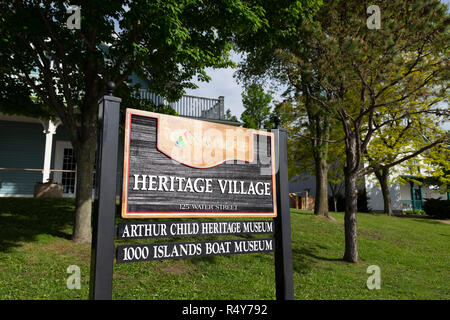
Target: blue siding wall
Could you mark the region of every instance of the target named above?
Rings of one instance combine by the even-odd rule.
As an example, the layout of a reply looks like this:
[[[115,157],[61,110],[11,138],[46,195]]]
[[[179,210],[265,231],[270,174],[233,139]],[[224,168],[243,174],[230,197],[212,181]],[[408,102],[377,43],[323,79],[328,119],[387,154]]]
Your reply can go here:
[[[27,168],[38,169],[43,167],[45,140],[45,136],[43,132],[43,125],[36,123],[25,123],[5,121],[0,121],[0,167],[5,168]],[[0,171],[0,194],[33,194],[34,184],[42,180],[42,173],[38,172]]]
[[[28,123],[0,120],[0,168],[21,168],[42,169],[44,160],[45,140],[44,127],[38,123]],[[42,172],[36,172],[6,171],[0,171],[0,195],[33,195],[35,183],[42,181]],[[119,138],[119,143],[117,181],[117,195],[120,196],[122,184],[123,152],[124,138],[122,133]],[[56,141],[71,141],[61,124],[53,137],[52,152],[51,169],[55,169],[55,155]]]

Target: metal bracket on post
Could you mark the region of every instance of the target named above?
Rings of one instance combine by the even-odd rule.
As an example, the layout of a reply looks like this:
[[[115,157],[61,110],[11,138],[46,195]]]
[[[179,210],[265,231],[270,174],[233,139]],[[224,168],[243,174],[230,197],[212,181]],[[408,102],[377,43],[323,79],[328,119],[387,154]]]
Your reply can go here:
[[[291,234],[289,195],[288,169],[287,164],[287,133],[285,129],[279,128],[270,131],[274,133],[275,143],[275,158],[277,171],[276,176],[277,204],[277,216],[274,220],[275,224],[275,266],[276,288],[276,300],[294,300],[293,272]]]
[[[94,213],[93,223],[94,223],[91,253],[90,280],[90,299],[99,300],[110,300],[112,297],[112,282],[114,258],[114,249],[115,227],[117,171],[118,145],[118,141],[120,114],[120,105],[121,99],[111,95],[115,85],[108,81],[108,88],[110,95],[103,97],[99,102],[99,130],[97,167],[98,195],[98,211]]]

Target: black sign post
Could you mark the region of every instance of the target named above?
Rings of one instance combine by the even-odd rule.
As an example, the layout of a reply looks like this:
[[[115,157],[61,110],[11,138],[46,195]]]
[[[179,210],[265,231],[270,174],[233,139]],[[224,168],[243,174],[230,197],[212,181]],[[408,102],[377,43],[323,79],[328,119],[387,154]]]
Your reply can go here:
[[[271,150],[275,149],[274,159],[276,167],[276,177],[272,180],[276,185],[276,200],[273,204],[277,209],[272,212],[277,214],[275,220],[254,221],[185,221],[145,223],[120,223],[117,230],[115,226],[118,144],[120,109],[121,99],[111,96],[115,85],[109,81],[108,86],[111,95],[102,97],[99,103],[99,132],[97,170],[98,178],[98,211],[94,213],[94,223],[91,256],[90,298],[96,300],[108,300],[112,298],[112,284],[114,260],[119,263],[207,256],[263,252],[275,252],[276,300],[294,300],[293,276],[288,181],[286,129],[272,129],[274,139]],[[114,242],[115,238],[126,239],[223,235],[244,235],[246,234],[275,234],[274,238],[261,238],[234,240],[220,240],[197,242],[174,242],[166,243],[122,245],[115,247]],[[275,174],[273,167],[271,172]]]
[[[117,165],[118,147],[118,139],[120,115],[120,105],[121,99],[111,95],[114,88],[114,84],[109,81],[108,88],[111,94],[102,98],[99,103],[99,128],[98,151],[97,169],[98,193],[98,211],[94,212],[92,245],[91,254],[90,279],[90,298],[96,300],[110,300],[112,297],[112,287],[113,267],[115,250],[114,246],[115,230],[116,194]]]
[[[275,225],[275,265],[276,287],[276,296],[277,300],[294,300],[293,273],[292,256],[291,233],[290,215],[288,175],[287,158],[287,133],[284,128],[271,130],[275,135],[276,165],[277,170],[276,179],[277,201],[278,214],[274,219]]]

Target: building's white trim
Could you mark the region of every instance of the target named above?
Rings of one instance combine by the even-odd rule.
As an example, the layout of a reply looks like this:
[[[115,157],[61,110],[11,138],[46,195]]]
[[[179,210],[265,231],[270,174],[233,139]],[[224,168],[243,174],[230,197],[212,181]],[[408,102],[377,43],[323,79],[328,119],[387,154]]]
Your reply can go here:
[[[55,155],[54,168],[57,170],[63,170],[64,150],[66,148],[73,148],[71,143],[68,141],[64,141],[58,140],[56,141],[55,142]],[[62,184],[62,172],[54,172],[54,181],[57,183]],[[64,197],[72,197],[75,195],[71,193],[69,194],[63,194]],[[75,179],[75,191],[76,189],[76,177]]]
[[[50,167],[51,165],[52,153],[53,135],[55,134],[58,127],[61,123],[60,121],[54,122],[50,120],[47,122],[42,122],[42,123],[44,127],[44,132],[46,136],[45,144],[44,159],[43,177],[42,182],[47,182],[50,176]]]
[[[26,198],[32,198],[33,196],[33,194],[0,194],[0,198],[8,198],[6,197],[19,198],[23,197]]]

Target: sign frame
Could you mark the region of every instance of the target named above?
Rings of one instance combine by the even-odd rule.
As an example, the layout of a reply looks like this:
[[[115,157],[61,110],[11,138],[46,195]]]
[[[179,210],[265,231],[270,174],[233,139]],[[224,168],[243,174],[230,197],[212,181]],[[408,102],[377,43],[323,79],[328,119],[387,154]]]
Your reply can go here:
[[[221,163],[208,167],[198,167],[184,163],[178,161],[165,152],[158,148],[159,120],[163,117],[168,117],[181,118],[179,117],[166,115],[135,109],[127,108],[125,118],[124,152],[123,165],[122,200],[121,214],[122,218],[199,218],[239,218],[243,217],[268,218],[273,218],[277,216],[276,167],[275,159],[276,155],[275,144],[275,137],[274,133],[265,131],[239,128],[242,130],[247,130],[252,138],[256,135],[270,137],[271,163],[271,175],[272,212],[261,212],[231,211],[219,212],[221,211],[204,211],[194,212],[172,211],[150,212],[128,212],[129,179],[130,161],[131,156],[130,152],[131,136],[131,118],[133,115],[157,119],[156,132],[157,138],[156,149],[171,159],[183,165],[197,169],[203,169],[207,170],[231,160],[241,160],[236,158],[225,158]],[[207,124],[212,126],[227,129],[236,129],[236,127],[222,124],[214,123],[202,120],[182,118],[186,121],[196,123]],[[253,160],[254,141],[252,141],[252,152],[251,159]]]
[[[116,199],[117,163],[120,109],[121,98],[114,97],[112,93],[115,87],[114,83],[110,81],[107,85],[110,94],[101,98],[99,102],[99,124],[97,165],[99,176],[97,180],[99,202],[98,210],[93,212],[93,234],[91,248],[90,284],[89,297],[94,300],[112,300],[112,289],[113,271],[115,256],[115,233]],[[275,232],[273,240],[274,244],[275,276],[276,300],[294,300],[293,273],[291,235],[290,214],[288,188],[287,145],[287,131],[281,128],[271,130],[275,137],[272,141],[276,147],[271,150],[275,152],[275,160],[277,169],[275,181],[277,214],[273,219]]]

